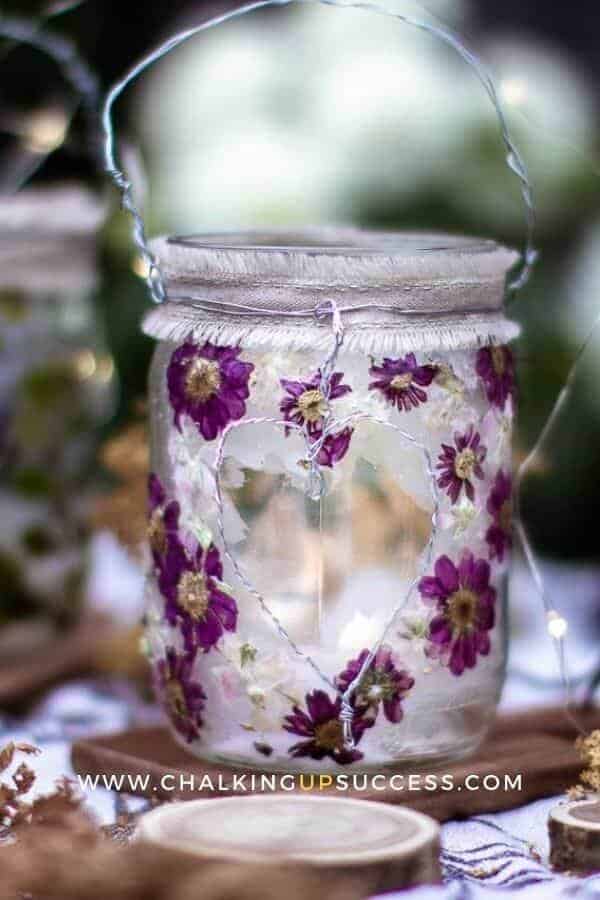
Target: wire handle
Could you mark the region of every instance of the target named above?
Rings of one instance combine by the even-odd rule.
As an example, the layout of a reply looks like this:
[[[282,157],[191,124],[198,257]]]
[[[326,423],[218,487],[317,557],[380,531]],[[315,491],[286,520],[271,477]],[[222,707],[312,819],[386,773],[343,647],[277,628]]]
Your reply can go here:
[[[165,280],[156,257],[149,247],[144,221],[135,201],[131,182],[117,163],[114,128],[112,114],[115,103],[127,87],[156,62],[193,37],[218,25],[241,17],[251,12],[268,7],[284,7],[298,2],[317,3],[327,6],[368,10],[395,19],[433,36],[454,50],[474,72],[487,94],[496,112],[506,153],[506,164],[518,180],[525,209],[526,240],[521,269],[509,286],[510,292],[518,292],[527,282],[537,259],[537,252],[534,245],[535,209],[532,186],[525,163],[512,137],[494,80],[484,63],[449,30],[443,27],[389,10],[379,3],[368,0],[255,0],[178,33],[167,40],[133,66],[124,77],[113,85],[106,96],[102,112],[102,123],[104,142],[104,167],[120,193],[122,206],[132,217],[134,242],[147,268],[146,281],[154,303],[163,303],[167,298]]]

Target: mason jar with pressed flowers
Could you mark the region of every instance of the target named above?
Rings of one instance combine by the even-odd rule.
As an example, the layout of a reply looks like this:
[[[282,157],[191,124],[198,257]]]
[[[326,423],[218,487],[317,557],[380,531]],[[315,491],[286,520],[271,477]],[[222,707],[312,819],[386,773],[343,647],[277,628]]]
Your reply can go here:
[[[113,363],[105,347],[92,297],[97,285],[96,234],[104,218],[103,207],[93,195],[76,185],[26,189],[0,201],[0,570],[4,594],[0,610],[0,655],[4,662],[51,639],[57,629],[71,625],[79,616],[86,565],[86,499],[92,459],[99,429],[113,409],[115,388]]]
[[[298,234],[227,234],[157,240],[154,247],[165,279],[168,300],[147,314],[144,329],[158,341],[150,376],[152,467],[149,486],[149,536],[152,563],[147,585],[146,637],[158,694],[176,739],[203,759],[278,769],[328,770],[344,766],[364,768],[458,757],[476,748],[492,721],[504,676],[506,641],[505,591],[511,544],[511,433],[515,396],[514,361],[508,345],[519,329],[503,313],[506,274],[518,256],[490,241],[418,233],[380,234],[353,230],[312,229]]]

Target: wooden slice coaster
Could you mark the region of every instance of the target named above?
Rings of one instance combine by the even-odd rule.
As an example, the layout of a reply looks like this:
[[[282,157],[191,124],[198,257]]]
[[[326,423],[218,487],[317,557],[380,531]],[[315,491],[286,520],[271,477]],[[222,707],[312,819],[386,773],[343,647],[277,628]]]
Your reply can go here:
[[[405,766],[382,770],[377,783],[368,780],[357,789],[350,783],[342,796],[404,805],[431,815],[440,822],[517,807],[536,799],[560,794],[579,780],[581,761],[574,747],[576,732],[565,730],[563,710],[557,709],[499,718],[491,735],[475,755],[468,759],[444,765],[439,770],[429,763],[412,770],[411,779]],[[225,797],[271,789],[261,784],[260,771],[209,763],[192,756],[176,743],[165,728],[135,730],[76,742],[72,750],[72,763],[76,772],[83,775],[121,778],[122,792],[139,794],[158,800],[194,799],[213,796]],[[295,790],[339,796],[339,786],[306,776],[303,782],[295,775]],[[599,711],[590,711],[581,719],[586,728],[598,727]],[[453,790],[440,781],[441,774],[452,779]],[[423,777],[433,774],[438,782],[426,784]],[[348,777],[352,770],[345,769],[339,773]],[[405,778],[399,787],[396,775]]]
[[[350,874],[366,879],[376,892],[393,890],[440,881],[439,848],[439,826],[432,819],[412,810],[344,798],[273,794],[223,799],[201,800],[164,806],[142,816],[138,824],[136,840],[197,856],[206,861],[226,860],[234,862],[255,864],[298,865],[316,868],[330,875]]]
[[[559,804],[550,811],[548,824],[551,848],[550,859],[552,866],[558,870],[582,874],[600,870],[600,794],[581,801]]]

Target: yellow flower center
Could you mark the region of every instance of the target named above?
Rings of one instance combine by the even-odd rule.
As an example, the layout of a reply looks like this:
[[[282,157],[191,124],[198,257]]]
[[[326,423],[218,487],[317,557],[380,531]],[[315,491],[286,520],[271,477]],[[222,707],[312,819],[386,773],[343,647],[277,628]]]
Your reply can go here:
[[[504,347],[491,347],[491,353],[492,365],[495,373],[499,376],[504,375],[506,368],[506,357]]]
[[[360,695],[371,701],[391,699],[394,695],[395,691],[395,686],[389,675],[381,670],[376,669],[367,673],[360,688]]]
[[[221,384],[220,368],[217,362],[200,357],[194,360],[189,367],[185,377],[185,392],[188,398],[197,402],[205,402],[211,397],[218,392]]]
[[[499,513],[499,523],[502,530],[507,533],[511,532],[512,514],[512,503],[510,499],[504,502],[501,507]]]
[[[454,464],[454,470],[457,477],[462,480],[468,480],[472,475],[477,460],[475,454],[472,449],[467,448],[457,454]]]
[[[304,420],[313,423],[322,419],[326,413],[328,408],[327,402],[322,392],[316,389],[312,389],[306,391],[299,396],[297,403],[297,407]]]
[[[180,579],[177,590],[177,603],[193,618],[197,620],[203,620],[206,616],[209,605],[210,597],[206,579],[203,573],[195,572],[185,572]]]
[[[167,550],[167,536],[161,508],[157,508],[152,514],[149,521],[147,531],[148,539],[152,550],[160,555],[164,555]]]
[[[451,595],[448,601],[447,613],[454,630],[463,633],[472,629],[475,623],[478,609],[478,596],[472,591],[465,588],[460,588]]]
[[[400,392],[409,388],[413,380],[413,376],[412,373],[408,372],[407,373],[399,374],[393,377],[390,383],[392,390]]]
[[[169,709],[175,716],[183,718],[187,717],[187,705],[183,689],[180,682],[174,678],[169,678],[165,685],[165,690],[166,702]]]
[[[315,730],[315,744],[320,748],[330,751],[341,749],[343,745],[343,728],[341,722],[335,718],[318,726]]]

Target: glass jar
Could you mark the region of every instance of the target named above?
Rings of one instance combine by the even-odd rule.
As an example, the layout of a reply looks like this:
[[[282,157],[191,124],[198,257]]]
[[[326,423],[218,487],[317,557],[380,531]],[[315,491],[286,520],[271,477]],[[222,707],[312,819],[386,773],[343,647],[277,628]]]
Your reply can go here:
[[[53,638],[56,629],[72,625],[79,616],[86,570],[86,499],[89,493],[90,470],[100,427],[114,409],[115,389],[113,361],[106,351],[92,297],[97,283],[96,234],[104,219],[104,208],[92,194],[74,185],[27,190],[0,200],[0,571],[4,590],[0,610],[0,657],[3,662]]]
[[[360,769],[456,758],[477,747],[493,719],[504,676],[506,641],[505,593],[511,542],[511,434],[515,385],[510,341],[519,329],[502,314],[506,273],[518,256],[490,241],[422,234],[378,234],[353,230],[314,229],[298,234],[232,234],[158,240],[154,247],[167,281],[168,301],[147,314],[145,331],[159,340],[150,375],[152,439],[149,516],[152,569],[147,582],[146,644],[154,669],[156,691],[178,741],[206,760],[285,770]]]

